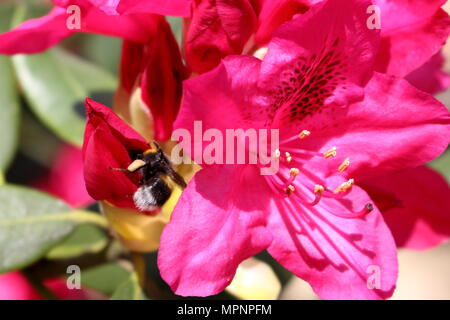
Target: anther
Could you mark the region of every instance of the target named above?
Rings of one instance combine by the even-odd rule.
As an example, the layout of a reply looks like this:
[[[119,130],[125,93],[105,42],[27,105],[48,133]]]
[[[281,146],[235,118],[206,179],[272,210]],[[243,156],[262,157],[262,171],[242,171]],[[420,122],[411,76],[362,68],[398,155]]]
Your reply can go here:
[[[337,153],[337,148],[335,147],[333,147],[331,148],[323,154],[325,158],[329,158],[336,157]]]
[[[146,162],[140,159],[136,159],[138,160],[134,160],[128,167],[127,170],[131,173],[135,172],[140,169],[146,165]]]
[[[293,178],[297,177],[299,173],[299,169],[297,168],[291,168],[290,171],[290,176]]]
[[[322,197],[323,191],[324,193],[324,187],[321,185],[315,185],[314,188],[315,198],[312,203],[309,204],[313,206],[317,204],[318,204]]]
[[[346,158],[341,164],[338,169],[339,172],[343,172],[349,167],[350,163],[350,162],[349,158]]]
[[[295,187],[293,185],[289,185],[286,189],[286,193],[289,197],[290,196],[295,192]]]
[[[299,135],[299,136],[300,139],[304,139],[312,134],[311,133],[311,132],[307,130],[303,130]]]
[[[338,187],[334,190],[335,195],[336,194],[340,193],[345,192],[351,189],[354,184],[354,179],[351,179],[346,182],[343,183]]]
[[[287,163],[290,163],[292,161],[292,157],[290,153],[288,152],[285,153]]]

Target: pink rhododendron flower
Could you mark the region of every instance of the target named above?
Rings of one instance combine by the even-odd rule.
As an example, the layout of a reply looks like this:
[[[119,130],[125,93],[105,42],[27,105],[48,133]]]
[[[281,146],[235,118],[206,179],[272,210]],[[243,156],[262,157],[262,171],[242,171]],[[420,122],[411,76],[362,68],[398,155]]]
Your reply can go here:
[[[173,0],[169,1],[159,0],[152,0],[140,1],[140,5],[126,1],[118,5],[118,1],[80,0],[55,0],[55,7],[44,17],[29,20],[10,31],[0,35],[0,54],[35,53],[43,51],[55,45],[76,32],[95,33],[123,38],[130,41],[147,43],[152,35],[151,31],[153,24],[150,17],[152,13],[161,13],[171,15],[185,14],[189,12],[189,1],[183,0]],[[80,24],[80,29],[69,29],[67,24],[74,12],[66,9],[71,5],[76,5],[81,9]],[[120,15],[115,13],[117,3],[120,11],[131,13]],[[164,1],[166,5],[158,6]]]
[[[407,169],[391,174],[363,181],[361,185],[369,194],[383,214],[385,220],[392,232],[398,246],[413,249],[426,249],[437,246],[450,238],[450,188],[448,182],[439,174],[433,170],[425,167]]]
[[[175,127],[193,131],[194,120],[201,120],[204,129],[218,128],[224,136],[227,129],[267,128],[280,130],[280,148],[273,156],[280,161],[280,170],[274,176],[261,176],[259,165],[205,165],[184,191],[162,236],[158,260],[161,275],[177,294],[185,296],[205,296],[219,293],[230,283],[240,262],[265,249],[284,267],[309,283],[321,298],[336,299],[376,299],[389,297],[394,290],[397,276],[396,244],[376,204],[357,183],[390,172],[423,164],[433,159],[445,150],[450,139],[450,115],[446,108],[431,96],[416,89],[404,80],[373,72],[380,32],[366,27],[368,0],[329,0],[314,7],[305,14],[282,26],[275,34],[263,61],[247,56],[227,57],[215,70],[185,82],[185,95]],[[374,267],[382,273],[379,286],[371,290],[368,281]]]

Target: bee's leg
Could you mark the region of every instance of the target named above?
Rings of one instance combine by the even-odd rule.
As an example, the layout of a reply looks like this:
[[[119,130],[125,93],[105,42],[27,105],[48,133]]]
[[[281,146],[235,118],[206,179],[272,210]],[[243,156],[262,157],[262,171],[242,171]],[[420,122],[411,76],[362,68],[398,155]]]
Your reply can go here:
[[[122,168],[115,168],[109,167],[110,170],[119,171],[130,173],[132,173],[131,171],[125,168],[126,169]]]

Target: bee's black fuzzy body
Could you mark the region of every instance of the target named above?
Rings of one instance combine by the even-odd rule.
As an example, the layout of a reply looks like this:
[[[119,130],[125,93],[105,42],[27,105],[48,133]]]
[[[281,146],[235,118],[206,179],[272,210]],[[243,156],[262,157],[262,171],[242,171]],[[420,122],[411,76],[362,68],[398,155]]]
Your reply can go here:
[[[185,189],[186,184],[183,178],[173,169],[170,161],[156,143],[156,149],[151,149],[141,154],[136,154],[136,159],[133,163],[127,170],[132,173],[138,171],[141,173],[140,186],[133,196],[134,203],[139,210],[144,211],[151,211],[164,205],[170,197],[172,193],[173,182]],[[139,164],[133,166],[134,162]]]

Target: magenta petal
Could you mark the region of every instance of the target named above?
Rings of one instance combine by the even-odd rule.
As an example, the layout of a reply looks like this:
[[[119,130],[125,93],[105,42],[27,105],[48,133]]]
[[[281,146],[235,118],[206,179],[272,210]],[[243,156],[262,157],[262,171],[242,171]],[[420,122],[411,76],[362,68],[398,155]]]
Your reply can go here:
[[[381,210],[386,221],[393,234],[398,246],[413,249],[427,249],[438,245],[450,238],[450,187],[446,180],[438,173],[426,167],[419,167],[401,171],[396,173],[364,181],[362,185],[375,201]]]
[[[16,28],[6,33],[0,34],[0,53],[11,55],[21,53],[35,53],[43,51],[55,45],[72,34],[73,32],[66,27],[67,14],[65,8],[55,7],[47,15],[40,18],[32,19],[22,24]]]
[[[439,53],[434,56],[427,62],[418,69],[409,74],[406,78],[409,82],[417,88],[428,93],[432,94],[436,94],[447,89],[450,85],[450,75],[443,71],[444,63],[445,62],[442,53]]]
[[[269,191],[263,181],[254,181],[258,174],[257,168],[244,166],[239,167],[227,166],[213,166],[200,171],[189,184],[178,203],[174,211],[170,222],[163,232],[158,259],[158,265],[162,277],[171,287],[176,294],[184,296],[206,296],[219,293],[230,283],[240,262],[267,248],[271,241],[271,236],[265,228],[267,215],[263,213],[267,206]]]
[[[279,263],[292,272],[309,283],[320,297],[324,299],[384,299],[391,296],[395,288],[398,267],[395,242],[380,213],[376,208],[363,219],[348,219],[339,217],[330,210],[340,211],[341,216],[350,215],[345,213],[342,205],[336,205],[333,209],[331,200],[327,200],[327,204],[320,203],[315,207],[300,206],[293,201],[278,207],[279,211],[272,212],[269,221],[269,227],[273,235],[273,241],[268,251]],[[353,195],[351,204],[353,208],[362,207],[371,200],[362,190]],[[374,276],[378,271],[380,275],[379,282],[372,282]],[[373,289],[369,288],[370,284],[380,286]]]
[[[188,17],[191,12],[191,0],[142,0],[138,1],[134,0],[121,0],[117,8],[117,11],[122,14],[137,13],[154,13],[163,15]]]
[[[382,39],[381,48],[377,58],[376,70],[388,74],[403,77],[421,66],[440,50],[447,39],[450,32],[450,19],[447,13],[439,8],[447,1],[443,0],[398,0],[394,1],[380,0],[375,0],[374,3],[380,7],[381,13],[381,35]]]
[[[67,26],[68,19],[71,15],[66,12],[66,8],[56,6],[45,16],[27,21],[10,31],[0,35],[0,53],[11,55],[21,53],[29,54],[41,52],[57,44],[75,32],[81,32],[94,33],[118,37],[131,41],[140,42],[147,42],[152,33],[153,22],[148,14],[133,14],[121,16],[117,15],[112,15],[86,1],[79,1],[81,12],[80,29],[70,30]],[[63,2],[59,5],[68,5],[73,2]]]

